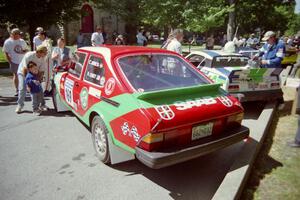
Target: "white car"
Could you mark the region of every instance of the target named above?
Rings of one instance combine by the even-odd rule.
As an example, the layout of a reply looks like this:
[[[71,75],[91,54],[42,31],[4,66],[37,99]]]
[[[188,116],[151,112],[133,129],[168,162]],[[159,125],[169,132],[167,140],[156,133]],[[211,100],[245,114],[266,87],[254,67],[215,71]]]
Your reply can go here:
[[[254,101],[277,100],[282,101],[283,100],[279,74],[281,73],[282,69],[274,68],[252,68],[248,66],[249,57],[236,53],[231,53],[225,52],[221,50],[204,50],[192,52],[188,55],[186,57],[193,65],[211,79],[216,82],[222,84],[223,89],[234,95],[237,95],[241,97],[240,101]]]

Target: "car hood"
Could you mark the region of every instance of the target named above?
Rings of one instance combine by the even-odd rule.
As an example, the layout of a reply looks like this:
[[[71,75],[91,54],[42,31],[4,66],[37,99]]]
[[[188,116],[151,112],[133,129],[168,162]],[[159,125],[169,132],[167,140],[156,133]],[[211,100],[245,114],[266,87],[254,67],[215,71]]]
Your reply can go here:
[[[141,107],[147,108],[145,113],[149,118],[153,119],[152,131],[161,131],[169,129],[173,129],[188,125],[211,121],[215,119],[221,118],[244,111],[237,99],[227,94],[224,90],[220,89],[220,84],[207,84],[193,87],[191,87],[172,89],[150,92],[139,93],[135,94]]]

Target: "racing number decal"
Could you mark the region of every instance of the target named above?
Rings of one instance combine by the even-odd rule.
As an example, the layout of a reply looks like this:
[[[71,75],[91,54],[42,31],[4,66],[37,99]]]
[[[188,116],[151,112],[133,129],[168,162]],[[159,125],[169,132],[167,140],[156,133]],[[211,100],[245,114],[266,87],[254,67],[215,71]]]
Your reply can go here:
[[[73,106],[73,93],[74,81],[70,79],[66,79],[65,84],[65,89],[64,87],[65,95],[65,99],[68,104],[72,106]]]

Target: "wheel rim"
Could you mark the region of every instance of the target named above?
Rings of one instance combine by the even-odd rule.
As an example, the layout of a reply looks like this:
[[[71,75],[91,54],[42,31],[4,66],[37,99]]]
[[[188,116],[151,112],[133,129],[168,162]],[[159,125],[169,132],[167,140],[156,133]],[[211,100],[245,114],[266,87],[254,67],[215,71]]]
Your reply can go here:
[[[96,150],[99,154],[104,155],[106,154],[106,144],[107,144],[106,140],[105,133],[102,127],[97,123],[98,124],[95,124],[94,128],[95,144]]]

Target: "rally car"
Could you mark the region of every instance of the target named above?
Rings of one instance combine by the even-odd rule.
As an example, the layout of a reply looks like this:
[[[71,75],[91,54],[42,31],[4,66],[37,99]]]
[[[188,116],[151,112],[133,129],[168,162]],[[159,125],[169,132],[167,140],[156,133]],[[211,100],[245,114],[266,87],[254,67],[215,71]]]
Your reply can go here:
[[[279,75],[283,69],[264,68],[249,66],[248,64],[250,58],[244,55],[236,53],[230,53],[220,50],[203,50],[201,51],[196,51],[189,54],[186,58],[197,68],[216,83],[222,84],[222,88],[232,94],[240,97],[240,101],[244,102],[247,101],[253,101],[278,100],[282,103],[283,95],[281,88],[280,79]]]
[[[152,168],[160,168],[186,161],[233,144],[247,138],[250,129],[240,125],[243,118],[243,108],[237,99],[229,95],[220,88],[220,84],[213,83],[205,76],[178,54],[164,50],[139,47],[105,46],[101,47],[90,47],[80,48],[77,52],[74,60],[68,68],[57,72],[54,78],[54,85],[53,102],[57,111],[71,110],[84,124],[90,128],[94,148],[98,157],[102,162],[114,164],[136,158],[146,165]]]

